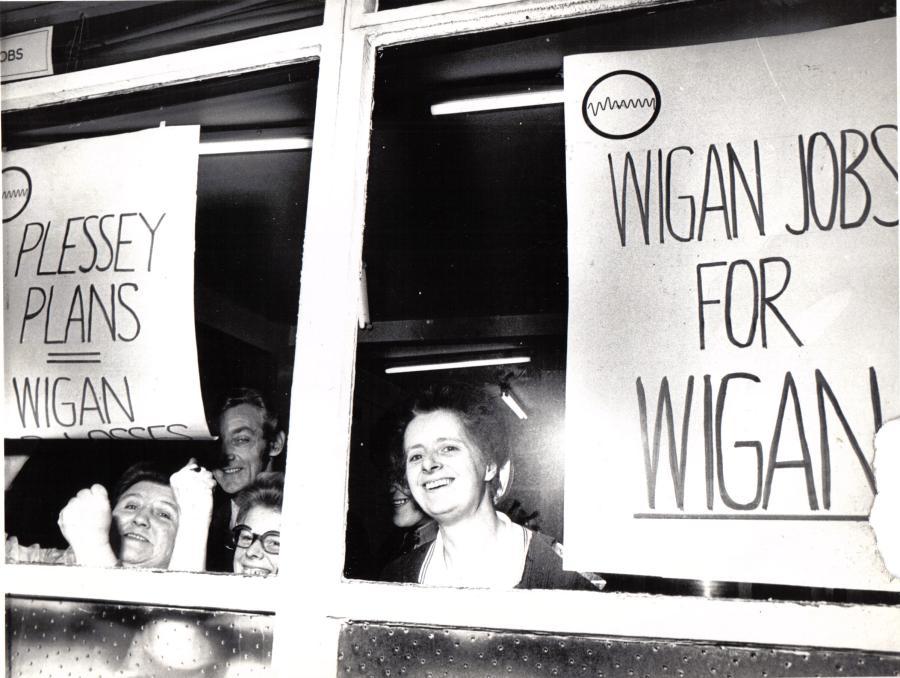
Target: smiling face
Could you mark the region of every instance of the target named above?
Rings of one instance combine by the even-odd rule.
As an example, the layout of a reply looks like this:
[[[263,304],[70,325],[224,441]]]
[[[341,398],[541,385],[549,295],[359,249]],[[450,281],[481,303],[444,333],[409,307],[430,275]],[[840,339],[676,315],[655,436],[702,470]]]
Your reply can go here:
[[[259,408],[249,404],[240,404],[225,411],[220,418],[220,430],[223,462],[221,468],[214,469],[213,474],[220,487],[228,494],[234,494],[252,483],[260,471],[264,470],[268,460],[267,450],[268,444],[264,436],[263,426],[264,418],[263,413]]]
[[[417,415],[408,425],[404,433],[403,444],[406,457],[406,476],[412,495],[423,511],[434,518],[442,525],[447,525],[474,514],[483,505],[491,506],[487,483],[497,474],[494,463],[487,463],[481,451],[468,434],[459,415],[446,409]]]
[[[418,505],[413,499],[408,489],[395,482],[391,484],[391,499],[393,511],[392,520],[395,526],[403,529],[415,527],[424,521],[429,519],[427,515],[421,511]]]
[[[171,487],[148,481],[139,481],[126,490],[119,499],[113,509],[112,514],[121,542],[119,557],[125,567],[166,568],[171,557],[178,525],[178,509]]]
[[[245,548],[236,545],[233,562],[234,573],[259,576],[266,576],[278,573],[279,554],[273,554],[264,550],[260,539],[255,539],[249,547]],[[248,510],[240,520],[241,524],[246,525],[254,533],[258,535],[264,535],[269,532],[280,532],[281,518],[280,512],[270,507],[264,506],[254,506]]]

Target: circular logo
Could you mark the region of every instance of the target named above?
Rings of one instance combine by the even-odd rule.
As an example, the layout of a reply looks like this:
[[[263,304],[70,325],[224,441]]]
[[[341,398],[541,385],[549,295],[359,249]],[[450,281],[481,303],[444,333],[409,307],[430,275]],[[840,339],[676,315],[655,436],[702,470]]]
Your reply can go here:
[[[28,205],[32,191],[32,185],[30,176],[23,168],[13,166],[2,169],[2,205],[3,223],[7,223],[20,215]]]
[[[583,118],[590,129],[599,135],[611,139],[626,139],[642,133],[652,125],[659,113],[661,102],[659,89],[648,77],[635,71],[625,70],[617,70],[606,74],[595,81],[588,89],[583,100],[582,109]]]

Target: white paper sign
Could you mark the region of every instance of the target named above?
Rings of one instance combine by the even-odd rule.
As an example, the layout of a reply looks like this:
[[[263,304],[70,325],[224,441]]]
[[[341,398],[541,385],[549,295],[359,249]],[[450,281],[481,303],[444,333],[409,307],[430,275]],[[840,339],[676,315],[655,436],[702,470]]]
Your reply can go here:
[[[52,26],[3,37],[0,41],[0,79],[6,82],[49,75],[53,75],[52,48],[53,27]]]
[[[194,326],[193,268],[199,126],[158,128],[135,133],[55,144],[3,154],[5,436],[159,439],[209,438],[200,394]]]
[[[882,569],[866,517],[874,495],[873,434],[880,421],[898,415],[897,152],[895,30],[892,19],[803,34],[679,48],[572,56],[565,59],[570,301],[568,339],[565,537],[567,569],[681,578],[875,589],[900,589]]]

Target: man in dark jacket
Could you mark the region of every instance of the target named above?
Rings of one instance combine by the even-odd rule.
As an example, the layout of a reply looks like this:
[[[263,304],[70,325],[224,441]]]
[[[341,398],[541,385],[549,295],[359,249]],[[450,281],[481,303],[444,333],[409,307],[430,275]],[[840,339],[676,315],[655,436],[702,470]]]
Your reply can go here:
[[[219,411],[217,428],[220,444],[220,456],[213,473],[218,486],[215,492],[213,514],[210,527],[206,566],[209,571],[231,572],[233,553],[229,548],[231,529],[234,525],[237,509],[233,499],[238,492],[251,484],[261,472],[272,470],[273,459],[284,452],[286,435],[279,425],[277,414],[269,407],[261,394],[253,389],[239,388],[229,393]]]

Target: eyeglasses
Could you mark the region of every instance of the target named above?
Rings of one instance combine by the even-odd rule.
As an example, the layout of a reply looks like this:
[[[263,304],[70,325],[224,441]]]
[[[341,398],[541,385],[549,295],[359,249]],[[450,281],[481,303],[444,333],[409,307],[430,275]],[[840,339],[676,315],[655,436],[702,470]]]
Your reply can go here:
[[[272,555],[278,555],[280,550],[280,531],[269,531],[262,534],[254,533],[247,525],[236,525],[232,530],[232,548],[238,548],[247,549],[251,547],[255,541],[259,540],[264,551]]]

